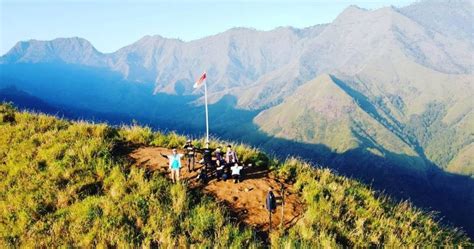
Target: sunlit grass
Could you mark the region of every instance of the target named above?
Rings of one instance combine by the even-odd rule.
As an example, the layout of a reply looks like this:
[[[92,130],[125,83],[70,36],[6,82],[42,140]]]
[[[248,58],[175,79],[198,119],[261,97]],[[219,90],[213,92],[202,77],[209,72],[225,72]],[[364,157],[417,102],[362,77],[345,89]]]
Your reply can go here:
[[[249,227],[231,221],[228,210],[203,194],[191,189],[185,184],[173,184],[157,172],[149,175],[143,169],[133,168],[124,156],[113,152],[118,143],[165,147],[170,148],[183,146],[187,138],[174,133],[153,132],[150,128],[135,125],[116,128],[103,124],[94,124],[86,122],[72,122],[41,114],[18,112],[10,105],[0,105],[0,237],[0,247],[141,247],[159,246],[163,247],[190,246],[205,248],[214,247],[221,248],[262,247],[264,242]],[[305,213],[293,227],[287,230],[275,230],[270,236],[271,246],[278,248],[326,248],[340,246],[371,247],[385,246],[398,247],[410,245],[439,247],[456,245],[468,247],[472,245],[463,233],[455,229],[442,226],[433,215],[415,208],[408,201],[396,204],[388,198],[377,194],[365,185],[353,180],[336,175],[328,169],[316,169],[299,159],[290,158],[283,162],[279,162],[256,149],[242,144],[231,143],[244,163],[269,168],[272,174],[283,181],[293,182],[295,190],[305,204]],[[211,148],[225,147],[229,142],[212,139]],[[195,144],[199,147],[204,147],[204,139],[197,139]]]

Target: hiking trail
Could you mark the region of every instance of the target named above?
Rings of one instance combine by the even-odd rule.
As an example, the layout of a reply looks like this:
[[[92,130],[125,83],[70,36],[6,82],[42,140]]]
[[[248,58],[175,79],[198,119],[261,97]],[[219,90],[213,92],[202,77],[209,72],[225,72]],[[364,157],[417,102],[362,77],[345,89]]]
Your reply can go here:
[[[288,228],[295,224],[304,211],[304,206],[298,194],[294,193],[292,185],[280,182],[274,178],[269,176],[269,172],[266,168],[253,166],[244,169],[244,177],[242,182],[236,183],[232,180],[222,181],[218,181],[212,176],[207,184],[202,184],[196,181],[197,172],[202,166],[197,163],[195,165],[195,171],[188,172],[187,163],[183,157],[182,164],[183,166],[180,173],[181,181],[185,181],[191,189],[201,189],[204,193],[213,196],[219,202],[224,204],[230,208],[233,218],[246,224],[260,231],[267,232],[269,228],[269,214],[265,207],[265,198],[268,192],[269,187],[272,187],[277,200],[277,209],[272,215],[272,229],[278,228],[281,224],[282,210],[282,204],[281,187],[284,186],[284,198],[283,219],[285,228]],[[171,154],[171,150],[165,148],[155,147],[138,147],[130,152],[128,156],[133,162],[133,166],[138,167],[145,168],[151,171],[159,171],[169,177],[168,165],[168,161],[159,154],[162,153],[167,155]],[[196,162],[200,160],[200,155],[197,156]],[[179,153],[184,153],[181,149]]]

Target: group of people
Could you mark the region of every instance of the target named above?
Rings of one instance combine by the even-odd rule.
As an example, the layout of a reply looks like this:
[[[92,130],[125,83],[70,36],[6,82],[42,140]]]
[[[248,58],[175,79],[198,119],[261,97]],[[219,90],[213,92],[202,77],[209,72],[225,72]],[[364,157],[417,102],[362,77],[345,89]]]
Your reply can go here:
[[[221,148],[217,148],[215,152],[215,158],[216,158],[215,162],[216,176],[217,180],[228,180],[231,176],[234,180],[234,182],[238,182],[242,181],[242,176],[241,172],[243,168],[243,166],[239,164],[238,158],[236,152],[232,149],[231,145],[228,145],[227,150],[224,157],[221,152]]]
[[[183,148],[186,154],[179,154],[176,148],[172,149],[172,154],[168,155],[160,154],[169,160],[169,167],[171,175],[171,178],[174,183],[179,182],[180,177],[181,161],[182,157],[186,158],[187,166],[189,172],[194,171],[195,162],[197,153],[202,153],[202,160],[199,162],[204,166],[200,168],[197,178],[202,183],[207,183],[208,179],[214,175],[218,180],[226,180],[230,178],[234,179],[234,183],[242,181],[242,172],[243,166],[239,164],[237,153],[233,150],[231,145],[228,145],[225,154],[222,152],[220,147],[213,149],[207,147],[205,148],[198,148],[194,147],[191,140],[187,140],[187,141]],[[270,186],[265,201],[265,207],[269,213],[269,229],[272,230],[272,215],[275,211],[277,205],[276,198]]]
[[[234,183],[242,181],[242,174],[243,166],[239,164],[239,162],[237,154],[230,144],[228,145],[225,153],[222,152],[220,147],[212,149],[207,146],[204,148],[197,148],[193,145],[191,140],[187,140],[187,141],[183,148],[185,154],[179,154],[176,148],[172,149],[172,154],[168,155],[160,154],[164,157],[168,159],[171,178],[173,182],[178,182],[180,177],[180,170],[182,166],[181,159],[184,158],[187,163],[188,172],[191,172],[195,170],[195,166],[196,158],[198,153],[202,154],[202,159],[199,163],[203,165],[198,172],[197,179],[206,184],[209,178],[215,175],[217,180],[226,180],[231,178],[234,179]]]

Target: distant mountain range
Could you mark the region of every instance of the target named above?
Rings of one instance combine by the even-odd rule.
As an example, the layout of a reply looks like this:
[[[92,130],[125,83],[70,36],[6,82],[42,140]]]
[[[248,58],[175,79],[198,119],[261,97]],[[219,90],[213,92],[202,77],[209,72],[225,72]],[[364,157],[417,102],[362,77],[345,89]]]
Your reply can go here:
[[[322,164],[332,166],[345,174],[376,179],[375,184],[427,204],[450,215],[460,222],[474,205],[474,190],[471,186],[474,178],[474,9],[472,1],[421,1],[403,8],[388,7],[376,10],[366,10],[351,5],[332,22],[301,29],[286,27],[265,31],[243,28],[235,28],[216,35],[188,42],[156,36],[146,36],[130,45],[108,54],[97,51],[87,40],[80,38],[60,38],[50,41],[33,40],[20,42],[0,58],[0,88],[13,86],[51,105],[131,117],[161,129],[176,129],[193,134],[202,131],[201,90],[194,90],[191,85],[203,70],[207,70],[211,104],[211,130],[215,135],[246,141],[278,153],[292,147],[291,152]],[[463,196],[453,201],[467,205],[464,213],[453,210],[445,201],[454,191]],[[438,171],[469,177],[461,181],[436,177],[443,174]],[[437,202],[426,200],[439,189],[447,190]],[[414,180],[399,187],[400,178],[407,181],[411,176]],[[426,185],[427,190],[420,190],[420,185]]]

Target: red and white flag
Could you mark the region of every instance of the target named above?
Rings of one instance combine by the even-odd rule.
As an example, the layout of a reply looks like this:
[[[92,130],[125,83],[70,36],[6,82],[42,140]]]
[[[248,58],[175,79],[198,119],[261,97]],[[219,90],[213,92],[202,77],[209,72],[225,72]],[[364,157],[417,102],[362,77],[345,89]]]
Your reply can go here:
[[[201,77],[197,80],[193,86],[194,88],[198,88],[203,85],[203,84],[206,79],[206,72],[204,72]]]

